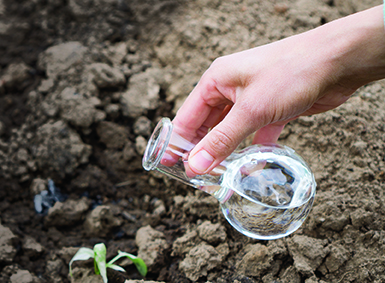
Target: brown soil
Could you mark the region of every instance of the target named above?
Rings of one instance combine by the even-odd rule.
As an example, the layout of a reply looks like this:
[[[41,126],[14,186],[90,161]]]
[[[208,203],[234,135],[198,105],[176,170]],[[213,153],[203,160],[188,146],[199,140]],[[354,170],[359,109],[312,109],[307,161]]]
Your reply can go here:
[[[149,265],[148,281],[178,282],[307,282],[385,282],[385,201],[384,192],[385,170],[385,83],[381,81],[363,87],[346,103],[337,109],[314,117],[305,117],[291,123],[281,135],[280,142],[293,148],[309,163],[315,174],[318,186],[316,199],[309,217],[299,230],[287,238],[274,241],[257,241],[241,235],[231,227],[220,213],[216,199],[182,184],[142,169],[141,159],[146,142],[156,122],[163,116],[172,117],[204,71],[216,57],[270,42],[305,31],[345,15],[382,3],[378,0],[333,0],[238,1],[198,0],[191,1],[169,0],[0,0],[0,282],[95,282],[101,278],[92,276],[92,262],[75,262],[74,278],[68,276],[68,263],[79,247],[90,247],[99,242],[106,243],[109,260],[120,250],[139,255]],[[109,270],[109,282],[123,282],[127,279],[142,279],[130,261],[122,261],[126,274]],[[55,187],[56,195],[46,195],[46,201],[39,209],[39,198]]]

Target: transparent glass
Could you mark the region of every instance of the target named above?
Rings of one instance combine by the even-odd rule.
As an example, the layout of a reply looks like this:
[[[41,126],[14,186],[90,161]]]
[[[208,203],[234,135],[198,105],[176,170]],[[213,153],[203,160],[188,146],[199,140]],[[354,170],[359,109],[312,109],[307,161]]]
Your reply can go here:
[[[189,153],[200,139],[198,135],[194,137],[185,135],[183,129],[175,129],[169,118],[163,118],[156,127],[148,143],[143,159],[143,167],[147,170],[157,170],[175,179],[211,194],[219,201],[222,212],[230,224],[241,233],[249,237],[264,240],[277,239],[291,234],[301,226],[311,209],[315,197],[316,185],[314,176],[306,162],[291,148],[275,144],[254,145],[233,153],[218,166],[207,175],[196,175],[189,169],[187,161]]]

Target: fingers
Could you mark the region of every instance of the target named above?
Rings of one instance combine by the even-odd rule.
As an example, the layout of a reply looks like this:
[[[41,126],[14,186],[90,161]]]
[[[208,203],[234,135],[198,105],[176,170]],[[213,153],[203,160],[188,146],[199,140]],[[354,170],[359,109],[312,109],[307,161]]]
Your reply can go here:
[[[286,121],[284,122],[277,123],[266,125],[268,126],[263,127],[256,132],[253,139],[252,144],[276,143],[280,135],[280,134],[287,123]]]
[[[191,141],[197,137],[203,138],[202,137],[207,134],[208,129],[214,126],[220,118],[224,110],[229,105],[234,104],[217,90],[215,81],[202,77],[202,79],[187,98],[177,113],[173,121],[174,129],[182,136]]]
[[[202,77],[200,81],[188,97],[178,112],[172,123],[173,123],[174,130],[173,131],[194,145],[198,144],[201,139],[208,133],[209,129],[213,127],[227,115],[231,108],[233,103],[225,97],[218,90],[214,81]],[[195,171],[190,169],[189,163],[186,161],[184,164],[186,174],[190,177],[197,175]],[[165,160],[167,164],[172,164],[169,160]],[[189,151],[191,150],[186,148],[185,150]],[[177,161],[178,156],[176,160],[171,158],[172,160]]]
[[[205,174],[209,172],[214,168],[235,150],[240,143],[261,124],[265,123],[254,115],[253,117],[235,105],[234,105],[227,116],[206,135],[191,152],[189,158],[189,166],[192,171],[197,174]]]

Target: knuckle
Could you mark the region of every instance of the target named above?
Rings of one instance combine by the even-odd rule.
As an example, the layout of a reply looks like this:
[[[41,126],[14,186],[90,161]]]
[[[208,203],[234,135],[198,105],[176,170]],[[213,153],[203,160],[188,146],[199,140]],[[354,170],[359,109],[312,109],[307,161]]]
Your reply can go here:
[[[216,130],[215,133],[212,138],[210,146],[213,152],[220,156],[226,156],[230,154],[231,154],[235,147],[235,140],[229,134],[225,132],[220,130]]]
[[[213,78],[209,77],[205,79],[203,86],[202,98],[207,104],[208,96],[207,98],[204,94],[212,93],[217,91],[217,84],[215,80]]]
[[[215,59],[214,59],[211,63],[209,67],[205,73],[210,74],[210,73],[214,73],[214,74],[221,71],[223,72],[227,65],[227,61],[225,57],[219,57]]]
[[[211,64],[211,67],[215,67],[219,65],[221,65],[222,61],[223,61],[223,57],[217,57],[216,60],[215,58]]]

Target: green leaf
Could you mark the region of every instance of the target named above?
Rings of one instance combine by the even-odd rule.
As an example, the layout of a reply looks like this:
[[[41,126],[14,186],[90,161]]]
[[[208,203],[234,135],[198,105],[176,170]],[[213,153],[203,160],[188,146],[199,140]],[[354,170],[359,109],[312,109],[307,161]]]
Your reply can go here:
[[[72,277],[72,271],[71,266],[73,261],[80,260],[87,260],[90,258],[94,258],[95,274],[102,276],[104,283],[108,283],[107,274],[107,267],[119,271],[126,272],[123,268],[119,266],[114,264],[114,262],[123,257],[129,258],[136,266],[140,274],[144,277],[147,273],[147,267],[144,261],[140,258],[128,253],[119,251],[117,256],[107,263],[106,262],[106,247],[103,243],[99,243],[94,246],[93,250],[88,248],[80,248],[73,258],[71,260],[69,264],[70,274]]]
[[[69,264],[70,276],[72,276],[72,267],[71,267],[73,262],[79,260],[87,260],[94,257],[94,252],[92,249],[83,247],[81,248],[80,248],[71,260]]]
[[[106,268],[110,268],[118,271],[125,272],[126,272],[125,269],[119,266],[114,264],[109,264],[109,262],[106,266],[108,267]]]
[[[106,268],[106,248],[104,244],[103,243],[99,243],[94,246],[94,253],[95,269],[95,273],[101,275],[103,279],[103,282],[106,283],[108,282]]]
[[[118,251],[119,254],[110,261],[109,260],[108,265],[112,264],[119,259],[123,257],[126,257],[130,259],[135,265],[139,272],[143,277],[146,276],[147,272],[147,266],[143,260],[131,254],[124,252]]]

